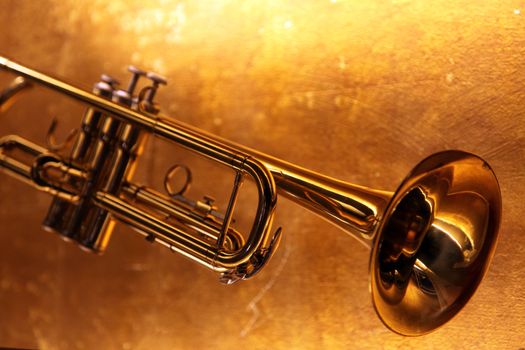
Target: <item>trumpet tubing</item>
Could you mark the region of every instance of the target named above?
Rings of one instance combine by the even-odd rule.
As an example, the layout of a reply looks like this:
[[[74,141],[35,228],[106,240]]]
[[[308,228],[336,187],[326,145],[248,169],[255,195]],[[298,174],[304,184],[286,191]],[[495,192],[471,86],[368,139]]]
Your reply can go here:
[[[6,136],[0,140],[0,169],[54,196],[43,226],[89,250],[102,253],[108,244],[112,228],[117,221],[127,224],[151,241],[157,242],[221,274],[221,282],[228,283],[251,277],[265,265],[277,247],[281,236],[281,229],[270,230],[278,193],[326,219],[370,247],[370,283],[373,304],[381,320],[393,331],[406,335],[424,334],[444,324],[462,308],[475,291],[488,267],[495,248],[501,212],[501,197],[496,177],[487,163],[477,156],[461,151],[445,151],[430,156],[418,164],[394,192],[381,191],[333,179],[215,136],[184,123],[161,116],[153,99],[159,86],[167,82],[161,77],[130,66],[133,75],[127,90],[119,89],[117,81],[104,74],[91,93],[0,56],[0,68],[22,77],[1,95],[0,108],[29,83],[44,86],[88,105],[69,158],[60,157],[54,144],[46,148],[17,136]],[[132,176],[144,142],[150,134],[182,146],[201,156],[231,168],[236,172],[233,188],[224,213],[218,211],[211,199],[193,200],[185,196],[186,185],[177,193],[167,184],[171,173],[182,168],[175,165],[166,177],[167,195],[133,182]],[[233,214],[244,178],[252,180],[258,192],[257,208],[250,233],[243,235],[232,226]],[[152,83],[137,94],[133,92],[140,77],[149,78]],[[18,160],[13,151],[23,152],[34,160],[30,165]],[[184,167],[190,180],[190,170]]]

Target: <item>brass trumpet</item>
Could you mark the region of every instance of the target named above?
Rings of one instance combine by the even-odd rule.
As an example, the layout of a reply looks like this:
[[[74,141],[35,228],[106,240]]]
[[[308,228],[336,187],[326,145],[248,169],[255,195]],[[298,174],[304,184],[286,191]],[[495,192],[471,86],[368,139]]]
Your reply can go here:
[[[56,232],[86,249],[100,253],[105,250],[115,221],[124,222],[153,242],[157,242],[221,274],[221,282],[230,283],[251,277],[265,265],[280,242],[281,229],[270,230],[278,193],[328,220],[370,247],[370,284],[373,304],[380,318],[391,330],[404,335],[420,335],[431,331],[448,321],[465,305],[475,291],[487,269],[495,249],[501,213],[501,197],[498,182],[490,166],[478,156],[460,151],[445,151],[432,155],[416,165],[395,192],[379,191],[333,179],[225,140],[178,121],[159,116],[159,109],[154,99],[158,86],[167,83],[161,76],[130,67],[133,76],[127,90],[119,89],[115,80],[104,74],[91,93],[0,56],[0,68],[19,76],[0,96],[0,108],[31,83],[41,85],[88,105],[69,157],[60,156],[52,141],[46,149],[18,136],[5,136],[0,141],[0,169],[55,197],[44,221],[44,228]],[[167,195],[131,182],[136,160],[140,156],[145,138],[150,134],[173,142],[209,159],[232,168],[236,174],[228,205],[222,215],[210,200],[191,200],[184,195],[185,189],[174,191],[169,184],[169,177],[178,171],[186,171],[191,178],[188,168],[176,166],[168,174],[166,181]],[[232,220],[241,184],[246,177],[252,180],[258,191],[257,209],[250,233],[243,235],[233,227]],[[136,81],[143,75],[153,83],[135,95]],[[31,162],[24,162],[14,155],[23,153]]]

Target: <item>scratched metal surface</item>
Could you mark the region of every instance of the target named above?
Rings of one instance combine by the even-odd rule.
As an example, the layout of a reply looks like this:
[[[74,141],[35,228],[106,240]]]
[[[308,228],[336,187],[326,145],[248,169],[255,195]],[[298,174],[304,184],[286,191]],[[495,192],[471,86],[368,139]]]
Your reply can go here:
[[[385,348],[437,348],[519,349],[525,347],[524,249],[523,196],[525,189],[525,122],[525,4],[521,1],[341,1],[146,1],[0,0],[0,54],[89,87],[103,71],[125,78],[124,66],[131,63],[159,71],[172,82],[159,96],[164,112],[204,129],[290,161],[347,181],[393,190],[417,160],[442,149],[462,149],[479,154],[492,165],[501,183],[504,207],[500,241],[491,268],[476,295],[459,316],[433,334],[417,338],[405,338],[389,332],[374,315],[367,287],[367,251],[334,227],[284,200],[280,202],[277,223],[285,226],[285,240],[271,264],[255,279],[229,287],[218,284],[216,275],[158,246],[150,246],[124,226],[117,229],[104,257],[90,255],[39,228],[51,199],[4,175],[0,175],[0,346],[52,349],[132,349],[249,348],[254,349]],[[37,89],[18,102],[0,121],[0,134],[17,133],[41,143],[52,115],[60,116],[63,131],[77,124],[83,108]],[[139,176],[159,183],[158,175],[173,156],[165,145],[155,144],[156,157],[146,156]],[[0,74],[0,83],[6,84],[10,77]]]

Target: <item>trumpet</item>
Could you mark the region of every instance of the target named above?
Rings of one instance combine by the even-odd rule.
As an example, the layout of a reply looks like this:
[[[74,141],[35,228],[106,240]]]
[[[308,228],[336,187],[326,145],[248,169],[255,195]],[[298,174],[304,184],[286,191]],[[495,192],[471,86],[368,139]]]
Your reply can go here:
[[[18,76],[0,95],[0,107],[5,106],[30,85],[42,86],[86,104],[86,109],[78,132],[69,138],[74,143],[67,158],[58,152],[66,145],[57,145],[51,133],[46,148],[14,134],[0,139],[0,169],[9,174],[54,197],[42,227],[90,251],[101,253],[106,249],[114,224],[123,222],[152,242],[157,242],[220,274],[220,281],[228,284],[251,277],[264,267],[275,251],[281,239],[281,228],[272,231],[272,220],[278,196],[283,196],[331,222],[366,245],[370,250],[370,289],[375,310],[384,324],[395,333],[412,336],[425,334],[444,324],[460,311],[476,290],[488,268],[495,249],[501,214],[501,195],[496,177],[490,166],[480,157],[463,151],[449,150],[431,155],[416,165],[394,192],[376,190],[334,179],[226,140],[179,121],[162,116],[154,98],[160,85],[166,84],[166,79],[130,66],[132,77],[127,89],[120,89],[116,80],[106,75],[89,92],[0,56],[0,68]],[[166,194],[131,181],[149,134],[179,145],[212,161],[233,169],[235,177],[226,209],[221,213],[210,198],[194,200],[185,195],[192,177],[189,168],[179,165],[172,167],[165,177]],[[235,228],[233,217],[242,183],[247,178],[256,186],[258,199],[251,229],[245,235]],[[181,189],[175,191],[169,182],[176,173],[185,173],[187,181]],[[135,93],[139,78],[148,78],[152,84]]]

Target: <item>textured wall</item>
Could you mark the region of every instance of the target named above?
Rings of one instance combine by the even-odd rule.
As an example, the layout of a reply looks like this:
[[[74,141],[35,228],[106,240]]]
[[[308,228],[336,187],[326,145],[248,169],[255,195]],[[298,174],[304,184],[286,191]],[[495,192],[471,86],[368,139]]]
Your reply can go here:
[[[525,4],[521,1],[341,1],[146,1],[0,0],[0,54],[88,87],[105,71],[126,80],[125,66],[131,63],[160,72],[171,80],[159,95],[165,113],[230,139],[343,180],[393,190],[413,165],[430,153],[445,149],[461,149],[481,155],[492,165],[501,183],[504,211],[499,245],[489,273],[473,299],[455,319],[434,333],[420,338],[405,338],[389,332],[375,316],[367,289],[367,250],[329,224],[282,199],[276,223],[285,226],[285,239],[272,263],[255,279],[232,286],[219,285],[214,274],[159,246],[148,245],[127,227],[119,226],[104,257],[87,254],[39,228],[51,199],[4,175],[0,175],[0,346],[58,349],[120,348],[125,349],[218,348],[290,349],[347,348],[438,348],[519,349],[525,347],[525,312],[524,285],[522,199],[525,188],[525,128],[523,113],[525,102]],[[61,134],[77,125],[83,108],[41,89],[32,91],[0,119],[0,134],[17,133],[41,143],[52,116],[59,116]],[[169,163],[190,158],[156,140],[147,147],[156,151],[155,157],[146,156],[138,176],[158,186]],[[194,171],[208,182],[215,179],[199,161]],[[11,77],[1,72],[0,83],[6,84]]]

